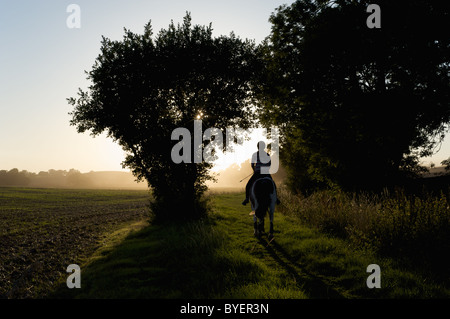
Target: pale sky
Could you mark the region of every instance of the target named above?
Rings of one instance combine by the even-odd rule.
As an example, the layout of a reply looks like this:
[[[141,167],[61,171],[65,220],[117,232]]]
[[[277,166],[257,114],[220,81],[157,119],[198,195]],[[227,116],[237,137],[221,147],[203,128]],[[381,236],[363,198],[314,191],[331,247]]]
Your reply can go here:
[[[121,165],[124,156],[120,147],[104,137],[92,138],[88,133],[78,134],[69,124],[71,108],[65,98],[76,96],[79,87],[85,90],[89,84],[83,71],[90,70],[99,52],[102,35],[114,40],[122,39],[124,27],[136,33],[142,33],[144,25],[151,19],[154,32],[167,27],[172,19],[176,23],[181,22],[187,11],[191,12],[194,24],[208,25],[211,21],[214,31],[214,36],[227,35],[232,31],[239,36],[261,42],[270,32],[269,16],[280,4],[290,4],[294,0],[176,0],[69,0],[0,0],[0,37],[1,41],[0,62],[0,170],[16,168],[35,172],[57,169],[67,170],[74,168],[82,172],[95,171],[122,170]],[[70,4],[77,4],[81,9],[81,29],[68,29],[66,22],[70,14],[65,11]],[[256,150],[255,141],[251,141],[232,155],[233,161],[244,162]],[[437,164],[450,156],[450,138],[447,138],[440,152],[430,160]],[[222,160],[221,168],[230,164],[230,158]]]
[[[180,24],[187,10],[192,13],[193,24],[208,25],[211,21],[214,31],[214,36],[227,35],[232,31],[243,39],[248,38],[260,43],[270,32],[269,16],[280,4],[293,2],[289,0],[198,0],[194,1],[152,0],[69,0],[0,0],[0,36],[1,42],[0,63],[0,169],[8,170],[14,168],[36,172],[52,169],[77,169],[83,172],[113,170],[122,170],[120,163],[124,158],[121,148],[105,137],[92,138],[88,133],[78,134],[75,128],[69,125],[71,107],[67,103],[66,98],[76,96],[79,87],[86,89],[89,84],[83,71],[90,70],[99,52],[102,35],[114,40],[122,39],[124,27],[141,34],[145,25],[150,19],[155,33],[169,25],[172,19]],[[81,29],[68,29],[66,21],[71,14],[65,11],[70,4],[77,4],[81,10]],[[243,161],[252,155],[245,146],[239,160]]]

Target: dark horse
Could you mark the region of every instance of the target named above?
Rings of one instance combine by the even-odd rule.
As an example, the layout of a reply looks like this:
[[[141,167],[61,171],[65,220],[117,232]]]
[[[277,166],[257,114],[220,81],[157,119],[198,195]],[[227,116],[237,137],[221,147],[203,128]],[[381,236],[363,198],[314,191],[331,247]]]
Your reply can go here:
[[[259,237],[264,231],[264,219],[266,215],[267,211],[269,211],[270,225],[269,238],[273,238],[273,219],[277,196],[276,192],[276,188],[273,181],[270,177],[261,177],[256,180],[253,184],[251,188],[250,194],[250,198],[252,209],[255,212],[254,217],[254,231],[255,236]]]

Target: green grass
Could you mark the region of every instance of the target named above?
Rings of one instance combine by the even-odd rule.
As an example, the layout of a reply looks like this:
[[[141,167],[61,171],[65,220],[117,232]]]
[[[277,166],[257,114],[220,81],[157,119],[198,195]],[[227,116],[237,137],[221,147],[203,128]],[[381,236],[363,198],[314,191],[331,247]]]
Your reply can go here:
[[[284,199],[285,204],[279,212],[294,217],[300,221],[323,232],[345,240],[354,247],[365,248],[382,256],[389,257],[401,267],[410,269],[414,269],[429,281],[442,282],[445,286],[450,286],[450,275],[448,266],[442,262],[442,256],[450,254],[450,198],[443,193],[439,195],[425,194],[406,194],[400,191],[393,193],[386,192],[378,196],[365,194],[361,195],[349,194],[337,191],[325,191],[317,192],[308,197],[294,196],[280,187],[280,194]]]
[[[436,283],[408,268],[401,268],[393,259],[378,257],[373,250],[356,248],[347,240],[328,235],[304,224],[294,215],[275,213],[275,239],[268,247],[266,241],[258,241],[253,235],[253,222],[249,214],[251,208],[240,205],[244,194],[223,193],[211,195],[213,209],[208,218],[200,221],[176,224],[150,225],[141,230],[134,231],[124,239],[122,233],[108,249],[99,252],[82,267],[81,289],[68,289],[63,282],[51,297],[58,298],[230,298],[292,299],[327,298],[425,298],[450,297],[449,288]],[[366,285],[367,274],[366,269],[369,264],[378,264],[381,268],[381,289],[369,289]]]

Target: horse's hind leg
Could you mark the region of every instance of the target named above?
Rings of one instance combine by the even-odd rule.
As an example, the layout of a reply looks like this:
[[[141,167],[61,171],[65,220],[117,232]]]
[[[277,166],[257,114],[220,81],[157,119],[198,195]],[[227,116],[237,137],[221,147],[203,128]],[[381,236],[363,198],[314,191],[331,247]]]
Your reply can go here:
[[[273,232],[274,234],[273,223],[274,222],[270,222],[270,228],[268,238],[271,239],[274,237]]]
[[[264,219],[258,219],[258,231],[260,235],[264,233]]]
[[[270,224],[269,237],[270,239],[273,238],[274,229],[273,226],[273,217],[274,213],[271,209],[269,212]]]

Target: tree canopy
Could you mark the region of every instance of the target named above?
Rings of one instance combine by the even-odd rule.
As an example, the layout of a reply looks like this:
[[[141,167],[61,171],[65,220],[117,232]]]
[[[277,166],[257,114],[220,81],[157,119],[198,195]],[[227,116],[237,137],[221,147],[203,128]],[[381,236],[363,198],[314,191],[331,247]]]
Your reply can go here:
[[[356,189],[381,187],[397,180],[407,172],[418,171],[420,157],[430,155],[442,140],[450,122],[449,76],[450,48],[448,32],[449,28],[449,8],[444,2],[419,0],[378,1],[381,11],[381,28],[368,28],[366,20],[370,14],[366,12],[369,1],[335,0],[299,0],[288,6],[281,6],[271,17],[272,31],[266,42],[265,59],[267,72],[263,81],[262,107],[260,115],[263,122],[277,125],[281,128],[283,150],[279,151],[290,175],[292,188],[310,189],[326,186],[337,186]]]
[[[226,127],[248,128],[252,122],[253,86],[257,71],[261,70],[256,53],[256,46],[252,41],[239,39],[235,35],[212,37],[212,25],[206,26],[192,25],[191,16],[187,13],[182,24],[176,25],[172,22],[167,29],[162,29],[154,38],[150,22],[146,25],[143,34],[139,35],[126,30],[122,41],[113,41],[103,37],[100,53],[87,77],[92,83],[87,91],[79,90],[78,97],[67,99],[73,107],[71,124],[76,126],[79,133],[88,131],[95,136],[104,132],[121,146],[128,155],[122,165],[130,168],[138,179],[147,181],[153,192],[153,212],[163,219],[191,218],[203,215],[205,209],[201,198],[206,189],[205,182],[211,176],[207,173],[212,164],[205,161],[198,163],[174,163],[171,157],[171,150],[176,142],[171,140],[171,133],[177,128],[187,128],[191,134],[191,141],[182,141],[193,147],[194,120],[200,119],[204,128],[214,127],[224,131]],[[202,141],[203,148],[209,141]]]

